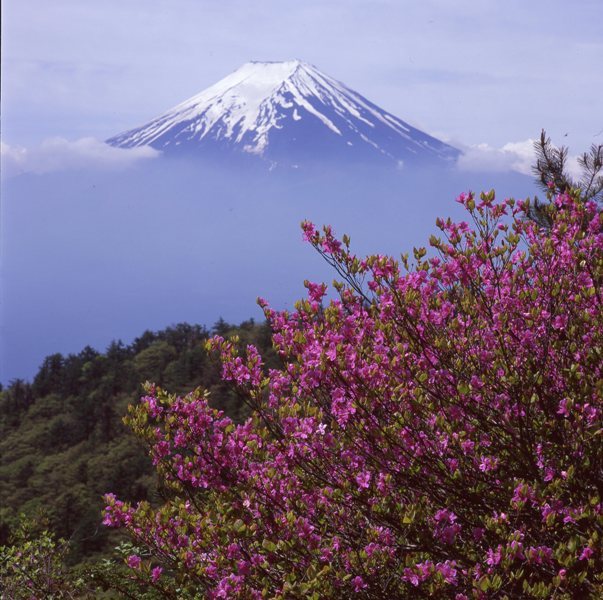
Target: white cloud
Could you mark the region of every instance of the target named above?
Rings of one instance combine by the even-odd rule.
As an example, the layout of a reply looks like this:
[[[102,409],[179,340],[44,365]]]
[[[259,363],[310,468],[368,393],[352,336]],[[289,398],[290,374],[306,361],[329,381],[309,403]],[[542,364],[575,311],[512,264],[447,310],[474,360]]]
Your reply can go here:
[[[148,146],[128,149],[116,148],[94,138],[87,137],[72,142],[62,138],[54,138],[46,140],[36,147],[29,148],[10,146],[2,142],[0,146],[0,155],[2,163],[2,172],[5,177],[26,173],[41,174],[56,171],[85,168],[108,169],[122,169],[130,166],[139,160],[153,158],[159,156],[160,152]]]
[[[473,146],[462,148],[463,153],[457,161],[457,167],[462,171],[499,172],[515,171],[527,175],[532,174],[532,166],[535,162],[534,139],[528,139],[524,141],[506,143],[500,148],[496,148],[484,143]]]
[[[457,167],[464,171],[491,172],[506,172],[513,171],[527,175],[533,175],[532,167],[536,162],[536,155],[534,144],[536,140],[530,138],[523,141],[506,143],[502,147],[497,148],[484,143],[473,146],[456,145],[463,151],[457,162]],[[578,157],[574,155],[569,155],[566,162],[566,172],[575,179],[580,179],[581,171],[578,161]]]

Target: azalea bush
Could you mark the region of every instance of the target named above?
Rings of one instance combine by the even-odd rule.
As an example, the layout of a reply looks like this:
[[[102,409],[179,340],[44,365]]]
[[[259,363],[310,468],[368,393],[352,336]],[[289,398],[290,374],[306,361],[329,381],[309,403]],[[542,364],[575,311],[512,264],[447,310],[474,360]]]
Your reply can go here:
[[[126,421],[147,446],[168,493],[162,506],[124,503],[111,494],[106,496],[105,524],[127,530],[140,551],[127,556],[130,578],[144,589],[167,598],[551,598],[592,598],[603,596],[603,440],[602,415],[603,375],[603,218],[599,207],[575,194],[558,195],[548,209],[551,226],[543,229],[527,218],[529,203],[495,200],[494,193],[460,196],[471,222],[437,221],[442,236],[430,238],[431,249],[414,249],[414,257],[354,256],[346,237],[339,241],[328,226],[321,232],[304,222],[303,235],[337,272],[336,299],[326,302],[327,286],[307,282],[308,296],[291,312],[276,312],[261,300],[284,368],[267,370],[254,346],[239,355],[236,340],[216,337],[207,345],[223,362],[223,378],[231,382],[251,408],[251,418],[238,424],[211,408],[202,389],[180,398],[151,384]]]

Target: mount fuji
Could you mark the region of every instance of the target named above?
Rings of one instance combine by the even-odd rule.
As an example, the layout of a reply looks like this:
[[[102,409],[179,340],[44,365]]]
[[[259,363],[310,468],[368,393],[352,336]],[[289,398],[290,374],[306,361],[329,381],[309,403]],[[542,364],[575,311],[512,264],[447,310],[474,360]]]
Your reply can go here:
[[[212,86],[143,125],[110,138],[107,143],[116,147],[129,148],[148,145],[168,155],[194,155],[210,159],[226,156],[231,160],[236,156],[260,158],[269,163],[293,166],[323,162],[402,165],[441,166],[454,163],[461,151],[428,135],[382,109],[359,94],[311,65],[298,60],[280,62],[249,62]]]

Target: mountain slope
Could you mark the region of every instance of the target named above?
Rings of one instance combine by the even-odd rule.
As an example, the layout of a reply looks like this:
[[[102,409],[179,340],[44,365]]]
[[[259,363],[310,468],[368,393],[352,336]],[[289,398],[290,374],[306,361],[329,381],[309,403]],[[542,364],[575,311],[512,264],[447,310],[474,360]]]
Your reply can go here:
[[[190,154],[201,153],[207,156],[234,153],[261,157],[271,162],[290,164],[319,160],[385,162],[398,166],[408,163],[431,163],[446,164],[454,161],[459,154],[458,150],[420,131],[380,108],[343,84],[322,73],[313,66],[299,61],[281,62],[250,62],[217,83],[142,126],[120,134],[107,140],[109,144],[125,148],[149,145],[168,154]]]

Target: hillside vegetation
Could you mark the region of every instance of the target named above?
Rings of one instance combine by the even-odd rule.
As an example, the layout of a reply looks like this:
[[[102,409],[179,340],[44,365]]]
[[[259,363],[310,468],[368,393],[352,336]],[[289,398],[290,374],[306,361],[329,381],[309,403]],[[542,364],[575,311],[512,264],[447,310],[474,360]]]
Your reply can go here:
[[[329,225],[318,230],[309,220],[301,224],[305,238],[337,274],[335,298],[327,299],[327,285],[306,281],[307,297],[281,313],[260,300],[268,325],[216,323],[211,333],[197,326],[179,325],[157,333],[147,332],[128,346],[115,342],[103,355],[89,348],[74,356],[49,355],[31,385],[16,380],[0,396],[1,497],[0,589],[8,599],[113,598],[191,600],[227,598],[386,599],[444,598],[448,599],[603,598],[603,445],[603,211],[603,146],[595,146],[579,160],[585,175],[579,183],[564,175],[566,150],[553,148],[543,131],[536,167],[549,202],[497,200],[494,192],[459,195],[467,220],[437,219],[438,235],[399,259],[382,254],[359,257],[352,252],[348,235],[337,239]],[[105,491],[102,525],[99,496]],[[149,450],[150,462],[135,438]]]
[[[102,495],[111,489],[132,501],[142,500],[159,501],[161,495],[146,451],[122,422],[128,405],[137,401],[142,391],[141,382],[152,381],[178,393],[185,393],[199,387],[210,390],[212,404],[238,422],[246,410],[235,392],[220,381],[220,366],[207,355],[203,345],[211,334],[238,335],[243,345],[251,343],[261,348],[269,363],[275,364],[268,327],[250,320],[236,327],[220,321],[210,331],[198,325],[179,324],[157,332],[147,331],[128,345],[115,341],[102,353],[86,346],[79,354],[53,354],[45,359],[32,383],[16,380],[0,393],[0,546],[6,543],[21,513],[38,520],[47,518],[52,533],[69,541],[68,561],[73,564],[112,548],[117,539],[114,533],[101,525]]]

